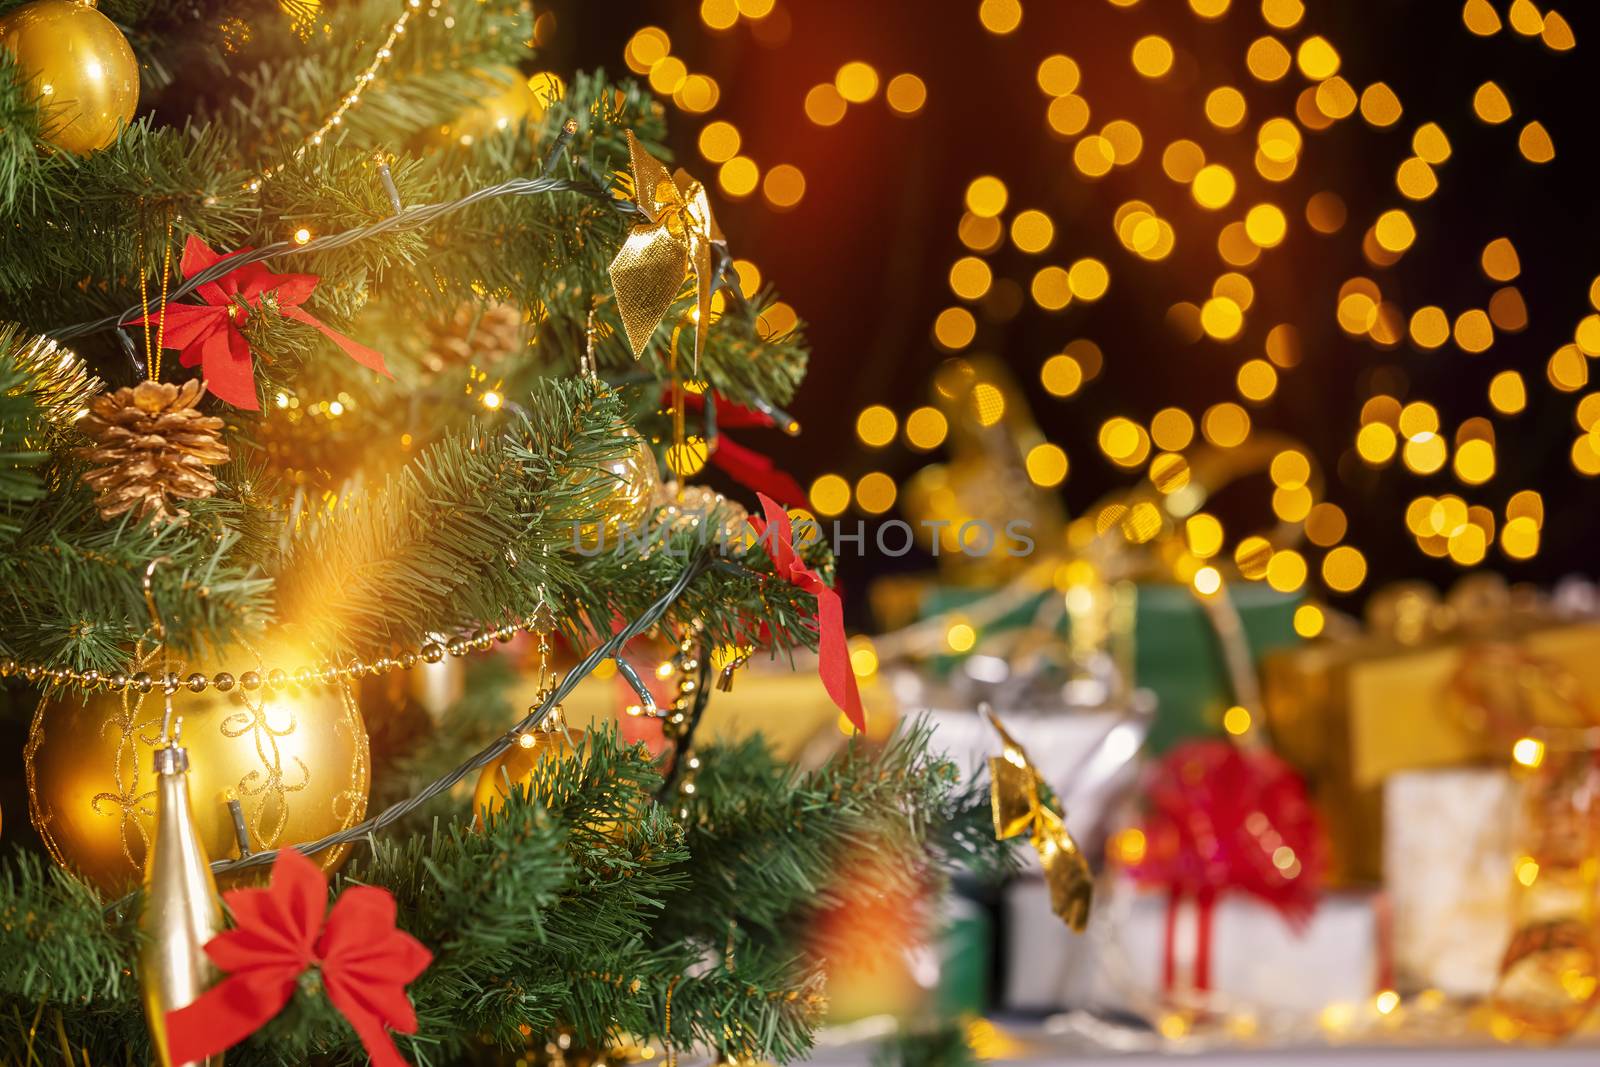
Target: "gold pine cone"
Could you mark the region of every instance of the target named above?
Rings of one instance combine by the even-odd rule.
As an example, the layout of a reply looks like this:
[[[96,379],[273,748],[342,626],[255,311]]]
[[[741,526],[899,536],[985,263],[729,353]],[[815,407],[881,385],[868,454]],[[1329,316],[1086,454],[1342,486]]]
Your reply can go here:
[[[94,464],[82,480],[97,493],[97,505],[102,518],[110,519],[132,510],[139,519],[165,523],[187,514],[174,502],[207,498],[216,492],[216,477],[211,468],[229,460],[228,447],[220,440],[223,419],[202,414],[196,406],[204,388],[200,381],[192,379],[180,385],[150,381],[99,395],[77,425],[92,443],[77,450],[78,455]]]
[[[471,365],[491,365],[519,353],[527,346],[529,337],[526,313],[514,303],[497,301],[484,304],[477,301],[464,301],[457,308],[451,319],[434,327],[432,343],[424,361],[428,370],[438,374],[452,367]]]

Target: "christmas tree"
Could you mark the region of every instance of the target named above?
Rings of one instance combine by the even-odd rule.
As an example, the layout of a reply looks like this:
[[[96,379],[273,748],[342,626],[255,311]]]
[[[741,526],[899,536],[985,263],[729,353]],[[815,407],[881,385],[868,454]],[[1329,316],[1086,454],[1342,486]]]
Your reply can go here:
[[[662,108],[644,90],[594,74],[529,76],[539,25],[527,7],[471,0],[106,1],[0,0],[0,569],[5,715],[27,740],[4,757],[26,779],[38,849],[11,811],[0,907],[0,1052],[7,1060],[144,1063],[172,1000],[160,972],[184,946],[152,936],[151,913],[175,905],[166,883],[139,875],[183,816],[158,792],[187,777],[193,831],[244,930],[268,893],[321,892],[315,866],[276,860],[293,845],[334,875],[326,926],[307,960],[237,1018],[230,1062],[345,1062],[382,1054],[387,1028],[408,1061],[446,1063],[636,1042],[787,1060],[805,1051],[826,1001],[821,962],[860,951],[822,917],[888,896],[909,901],[953,861],[1000,862],[983,807],[915,728],[799,772],[761,743],[692,745],[713,685],[752,655],[821,648],[824,681],[859,720],[824,545],[792,541],[779,505],[749,525],[739,504],[681,485],[716,447],[717,410],[778,428],[807,360],[799,330],[768,328],[769,291],[744,291],[704,189],[664,164]],[[405,732],[376,692],[384,681],[516,642],[570,648],[573,665],[514,716],[495,695],[499,657],[438,726]],[[613,662],[675,743],[659,758],[605,726],[575,738],[559,726],[560,702],[587,673]],[[350,951],[404,959],[382,1010],[352,1010]],[[665,642],[677,697],[658,706],[625,654],[636,637]],[[384,938],[350,947],[352,913],[387,907]],[[404,743],[368,751],[379,729]]]

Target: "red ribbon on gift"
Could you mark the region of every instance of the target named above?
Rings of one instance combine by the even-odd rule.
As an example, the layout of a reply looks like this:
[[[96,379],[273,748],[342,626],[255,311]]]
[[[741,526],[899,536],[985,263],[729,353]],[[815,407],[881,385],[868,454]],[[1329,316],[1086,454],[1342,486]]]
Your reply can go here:
[[[206,955],[228,976],[188,1006],[166,1013],[170,1058],[174,1063],[196,1062],[238,1043],[283,1010],[304,971],[316,966],[329,1000],[353,1026],[373,1064],[383,1067],[406,1067],[387,1030],[415,1033],[418,1020],[403,987],[426,968],[433,956],[419,941],[395,927],[396,905],[391,893],[378,887],[356,886],[346,889],[328,911],[326,878],[315,864],[297,851],[286,849],[278,853],[267,889],[237,889],[223,894],[236,925],[205,944]]]
[[[197,288],[203,304],[169,302],[161,311],[132,322],[131,326],[165,321],[162,348],[180,350],[180,363],[186,367],[200,366],[208,390],[232,406],[258,411],[251,350],[240,328],[252,310],[260,310],[264,296],[271,294],[279,314],[319,330],[362,366],[391,377],[382,355],[320,322],[302,307],[321,279],[312,274],[274,274],[258,263],[249,263]],[[207,268],[252,250],[246,247],[221,257],[197,236],[188,237],[179,267],[186,279]]]
[[[1267,749],[1208,738],[1179,745],[1152,768],[1145,794],[1145,855],[1129,869],[1135,880],[1167,889],[1169,896],[1164,973],[1169,988],[1177,982],[1175,960],[1188,941],[1179,932],[1180,912],[1193,903],[1195,920],[1192,986],[1200,990],[1209,987],[1210,925],[1213,906],[1224,892],[1242,892],[1275,908],[1296,930],[1304,927],[1318,904],[1326,861],[1326,840],[1302,778],[1288,764]]]
[[[749,520],[772,559],[776,573],[797,587],[816,596],[819,637],[819,675],[829,696],[858,730],[866,730],[865,717],[854,672],[852,668],[844,631],[842,602],[837,592],[808,567],[794,547],[791,519],[785,509],[770,497],[757,493],[766,521],[753,517]]]

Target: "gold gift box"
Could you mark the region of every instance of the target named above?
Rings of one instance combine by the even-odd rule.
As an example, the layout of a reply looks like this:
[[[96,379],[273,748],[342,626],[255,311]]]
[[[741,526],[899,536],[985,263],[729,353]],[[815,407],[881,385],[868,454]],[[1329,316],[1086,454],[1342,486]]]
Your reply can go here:
[[[1305,774],[1328,830],[1331,849],[1330,884],[1343,886],[1381,881],[1382,786],[1386,778],[1397,771],[1477,764],[1508,765],[1512,740],[1500,729],[1490,729],[1457,692],[1457,683],[1491,643],[1515,669],[1561,677],[1558,685],[1546,679],[1541,689],[1600,693],[1600,624],[1506,615],[1489,638],[1483,625],[1413,637],[1411,641],[1365,635],[1347,641],[1323,641],[1267,656],[1263,664],[1264,701],[1273,742],[1280,754]],[[1543,723],[1549,721],[1538,700],[1527,700],[1519,710]]]

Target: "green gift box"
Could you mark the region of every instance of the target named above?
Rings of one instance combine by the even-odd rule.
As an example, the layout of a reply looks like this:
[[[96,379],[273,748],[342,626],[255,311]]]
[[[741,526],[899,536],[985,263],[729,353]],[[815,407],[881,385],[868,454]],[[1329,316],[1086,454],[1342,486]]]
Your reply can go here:
[[[1183,740],[1221,734],[1223,713],[1235,702],[1219,638],[1208,613],[1189,588],[1175,583],[1141,582],[1134,585],[1132,659],[1134,685],[1152,691],[1157,699],[1156,718],[1147,742],[1149,751],[1158,754]],[[1293,627],[1294,615],[1303,598],[1297,594],[1282,594],[1261,583],[1240,582],[1229,585],[1228,592],[1240,619],[1253,664],[1269,653],[1301,642]],[[921,605],[923,617],[955,613],[993,593],[993,589],[934,586],[925,593]],[[1030,625],[1045,597],[1063,595],[1053,590],[1026,599],[1006,615],[986,625],[978,646],[983,647],[982,639]],[[946,677],[964,657],[945,655],[928,665],[937,677]],[[1058,628],[1065,641],[1069,624],[1065,617]]]

